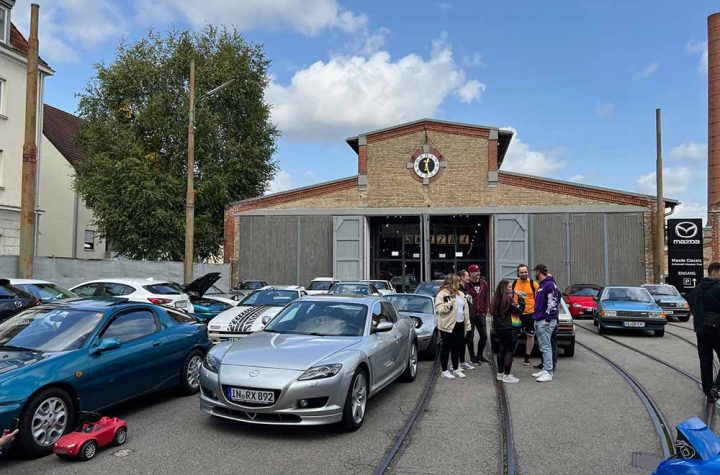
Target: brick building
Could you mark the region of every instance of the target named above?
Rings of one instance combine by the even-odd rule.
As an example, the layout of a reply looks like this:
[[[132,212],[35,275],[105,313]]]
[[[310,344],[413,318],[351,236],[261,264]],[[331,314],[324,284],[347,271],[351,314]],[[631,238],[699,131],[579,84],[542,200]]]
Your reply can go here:
[[[517,263],[546,263],[561,286],[580,281],[604,284],[637,284],[654,281],[654,197],[502,171],[503,160],[512,138],[512,132],[492,127],[425,119],[351,137],[346,143],[357,153],[358,175],[316,185],[232,203],[227,207],[225,217],[225,261],[232,263],[234,279],[261,278],[270,282],[306,284],[313,277],[333,275],[342,279],[376,278],[393,279],[397,286],[434,278],[478,262],[493,282],[514,274]],[[666,199],[665,208],[672,208],[679,203]]]

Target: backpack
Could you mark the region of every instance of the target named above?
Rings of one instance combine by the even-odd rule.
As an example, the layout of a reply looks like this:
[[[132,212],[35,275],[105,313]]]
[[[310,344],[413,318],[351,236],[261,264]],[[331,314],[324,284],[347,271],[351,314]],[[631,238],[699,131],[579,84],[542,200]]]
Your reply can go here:
[[[530,280],[531,288],[533,296],[534,297],[535,297],[538,283],[531,279]],[[515,291],[515,287],[518,280],[519,279],[514,279],[511,286],[513,292]]]

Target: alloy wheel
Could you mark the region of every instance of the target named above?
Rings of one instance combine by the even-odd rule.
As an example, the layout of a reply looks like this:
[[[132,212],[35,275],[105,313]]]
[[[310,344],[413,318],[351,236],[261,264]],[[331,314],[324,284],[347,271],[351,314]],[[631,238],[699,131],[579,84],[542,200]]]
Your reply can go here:
[[[416,376],[418,364],[417,347],[416,343],[412,343],[411,346],[409,361],[408,363],[410,368],[411,376],[413,378]]]
[[[188,364],[186,376],[187,383],[190,388],[194,390],[199,387],[199,382],[200,368],[202,364],[202,358],[198,355],[194,355],[191,359]]]
[[[364,374],[359,372],[353,384],[352,395],[352,414],[355,424],[359,424],[363,421],[366,408],[367,398],[367,386]]]
[[[47,447],[52,445],[63,435],[68,423],[68,410],[65,402],[60,397],[50,397],[39,404],[32,418],[31,427],[32,436],[36,444],[42,447]]]

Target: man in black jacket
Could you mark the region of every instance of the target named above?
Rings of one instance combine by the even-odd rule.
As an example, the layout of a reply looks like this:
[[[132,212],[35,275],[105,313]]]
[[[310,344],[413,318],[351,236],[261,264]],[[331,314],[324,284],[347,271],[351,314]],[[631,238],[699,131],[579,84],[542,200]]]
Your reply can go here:
[[[692,292],[690,296],[690,304],[693,317],[694,330],[697,336],[697,346],[700,364],[702,387],[709,403],[716,401],[720,395],[718,388],[720,381],[714,381],[713,374],[713,364],[714,352],[720,352],[720,263],[715,262],[710,264],[708,268],[708,277],[704,277],[699,284]]]

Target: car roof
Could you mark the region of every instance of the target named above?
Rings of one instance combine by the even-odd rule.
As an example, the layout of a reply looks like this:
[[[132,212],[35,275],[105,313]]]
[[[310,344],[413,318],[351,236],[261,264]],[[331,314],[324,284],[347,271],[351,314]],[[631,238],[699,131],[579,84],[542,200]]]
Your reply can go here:
[[[35,279],[9,279],[11,285],[32,284],[54,284],[54,283],[47,281]]]
[[[405,293],[390,293],[384,296],[386,299],[392,297],[408,296],[413,297],[425,298],[433,300],[435,298],[427,294]]]
[[[151,277],[149,278],[109,278],[92,280],[84,282],[78,285],[83,285],[93,283],[113,283],[122,284],[141,287],[146,285],[161,284],[166,284],[173,283],[168,280],[162,279],[156,279]]]
[[[304,290],[304,287],[295,285],[268,285],[270,286],[265,286],[257,290],[290,290],[299,291]]]
[[[138,302],[134,302],[130,301],[126,298],[118,297],[81,297],[79,298],[65,299],[54,301],[50,303],[39,306],[38,308],[68,308],[85,310],[103,312],[110,308],[114,308],[121,307],[138,305]]]
[[[370,306],[376,302],[382,301],[386,301],[382,296],[368,296],[352,294],[335,294],[333,295],[319,295],[302,297],[300,300],[305,301],[332,301],[344,303],[353,303],[364,304]]]
[[[598,284],[584,283],[576,283],[569,286],[574,288],[577,287],[582,287],[599,288],[603,288],[603,286]]]
[[[344,281],[340,282],[337,283],[341,284],[358,285],[367,285],[371,283],[373,283],[369,281]]]
[[[340,280],[333,277],[317,277],[311,280],[314,281],[338,281]]]

